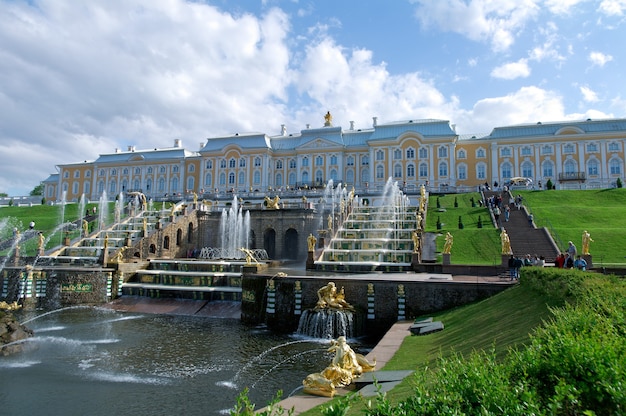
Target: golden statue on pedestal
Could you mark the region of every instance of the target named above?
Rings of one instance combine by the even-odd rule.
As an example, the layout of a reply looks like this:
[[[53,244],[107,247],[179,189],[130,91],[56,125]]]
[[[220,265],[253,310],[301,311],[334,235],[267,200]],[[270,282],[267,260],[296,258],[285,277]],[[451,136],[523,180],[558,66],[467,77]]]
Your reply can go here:
[[[280,199],[278,195],[274,198],[272,199],[267,196],[265,196],[264,200],[266,204],[266,208],[269,209],[277,209],[281,208],[279,206]]]
[[[309,394],[326,397],[333,397],[336,392],[336,388],[348,386],[357,377],[365,372],[374,371],[376,364],[376,359],[372,362],[368,361],[363,355],[355,353],[347,343],[345,336],[340,336],[336,340],[332,340],[328,351],[336,353],[330,365],[325,368],[322,372],[310,374],[303,380],[304,392]]]
[[[590,254],[589,250],[590,242],[594,241],[595,240],[591,239],[590,234],[589,232],[585,230],[582,235],[582,254],[584,255],[588,255]]]
[[[318,301],[315,307],[316,310],[328,308],[334,309],[354,311],[354,307],[345,301],[345,292],[343,286],[338,293],[334,282],[330,282],[325,286],[324,286],[318,290]]]
[[[453,237],[451,233],[449,232],[446,233],[446,234],[444,246],[443,251],[444,254],[450,254],[453,243]]]
[[[509,236],[504,228],[503,227],[500,235],[501,239],[501,243],[502,249],[501,254],[506,254],[504,255],[513,254],[511,247],[510,240]]]
[[[312,234],[310,234],[307,239],[308,246],[308,250],[309,252],[313,252],[315,251],[315,247],[317,240],[317,238]]]

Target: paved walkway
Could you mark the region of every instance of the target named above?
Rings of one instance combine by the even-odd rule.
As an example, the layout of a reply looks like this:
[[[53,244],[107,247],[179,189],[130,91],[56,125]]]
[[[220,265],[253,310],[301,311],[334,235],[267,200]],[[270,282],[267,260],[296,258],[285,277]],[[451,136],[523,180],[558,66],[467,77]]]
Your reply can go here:
[[[376,368],[379,369],[383,368],[396,352],[406,336],[410,335],[409,327],[413,324],[413,321],[404,321],[394,324],[375,347],[365,356],[369,360],[376,359]],[[301,393],[290,397],[278,403],[282,407],[287,410],[294,408],[294,415],[297,415],[332,399],[329,398],[316,396]],[[337,395],[341,396],[346,394],[351,390],[347,389],[337,389]]]

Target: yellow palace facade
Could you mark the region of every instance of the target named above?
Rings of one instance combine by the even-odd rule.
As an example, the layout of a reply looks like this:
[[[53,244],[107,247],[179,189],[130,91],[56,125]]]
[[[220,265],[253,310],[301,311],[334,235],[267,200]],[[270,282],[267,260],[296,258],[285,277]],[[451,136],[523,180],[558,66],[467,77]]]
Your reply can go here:
[[[206,139],[196,151],[183,148],[181,140],[175,140],[173,147],[137,150],[132,145],[125,150],[100,155],[96,160],[57,165],[58,172],[43,181],[45,198],[49,201],[77,201],[83,195],[93,201],[105,194],[111,198],[122,192],[139,191],[154,199],[185,197],[193,193],[205,198],[234,193],[273,193],[322,187],[330,181],[353,187],[361,194],[381,190],[389,177],[397,181],[408,192],[417,191],[423,183],[433,192],[464,192],[477,190],[483,184],[501,184],[514,177],[532,178],[534,186],[544,186],[549,180],[558,189],[589,189],[614,187],[619,179],[623,182],[626,138],[626,119],[613,119],[549,122],[498,127],[484,135],[458,135],[450,121],[432,119],[403,121],[379,124],[376,117],[368,128],[355,128],[353,121],[347,129],[333,125],[329,112],[320,128],[308,126],[298,133],[288,134],[284,125],[279,135],[272,136],[261,133],[236,134]]]

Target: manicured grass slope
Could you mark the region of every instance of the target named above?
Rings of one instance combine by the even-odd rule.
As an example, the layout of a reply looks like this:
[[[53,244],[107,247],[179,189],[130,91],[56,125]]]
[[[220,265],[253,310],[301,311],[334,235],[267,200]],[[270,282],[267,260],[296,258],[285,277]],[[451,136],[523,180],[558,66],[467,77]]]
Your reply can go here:
[[[561,241],[561,249],[565,250],[568,241],[573,241],[580,252],[583,231],[587,230],[594,241],[590,244],[590,253],[593,257],[594,265],[622,263],[626,263],[626,188],[617,189],[574,191],[531,191],[515,192],[522,195],[525,203],[533,215],[537,226],[547,226],[557,241]]]
[[[434,368],[438,357],[459,353],[468,356],[472,351],[494,349],[499,357],[506,355],[510,348],[529,342],[529,334],[551,315],[548,307],[560,305],[562,300],[552,300],[527,286],[516,286],[483,301],[433,315],[434,320],[442,321],[445,327],[443,331],[425,336],[408,336],[398,351],[382,370],[404,370],[409,369],[420,371],[426,367]],[[411,378],[408,378],[386,395],[393,402],[412,396]],[[362,403],[355,403],[350,414],[356,415],[365,407]],[[302,414],[307,416],[320,415],[320,409],[313,409]]]

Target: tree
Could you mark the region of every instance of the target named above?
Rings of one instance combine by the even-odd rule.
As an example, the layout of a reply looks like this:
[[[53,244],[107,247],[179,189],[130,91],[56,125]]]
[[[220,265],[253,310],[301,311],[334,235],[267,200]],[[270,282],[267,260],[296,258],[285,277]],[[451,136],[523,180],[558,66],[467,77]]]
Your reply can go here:
[[[39,196],[43,195],[43,186],[44,185],[40,184],[36,186],[35,187],[30,193],[30,196]]]
[[[8,197],[8,194],[4,192],[1,192],[0,195],[0,197]]]

